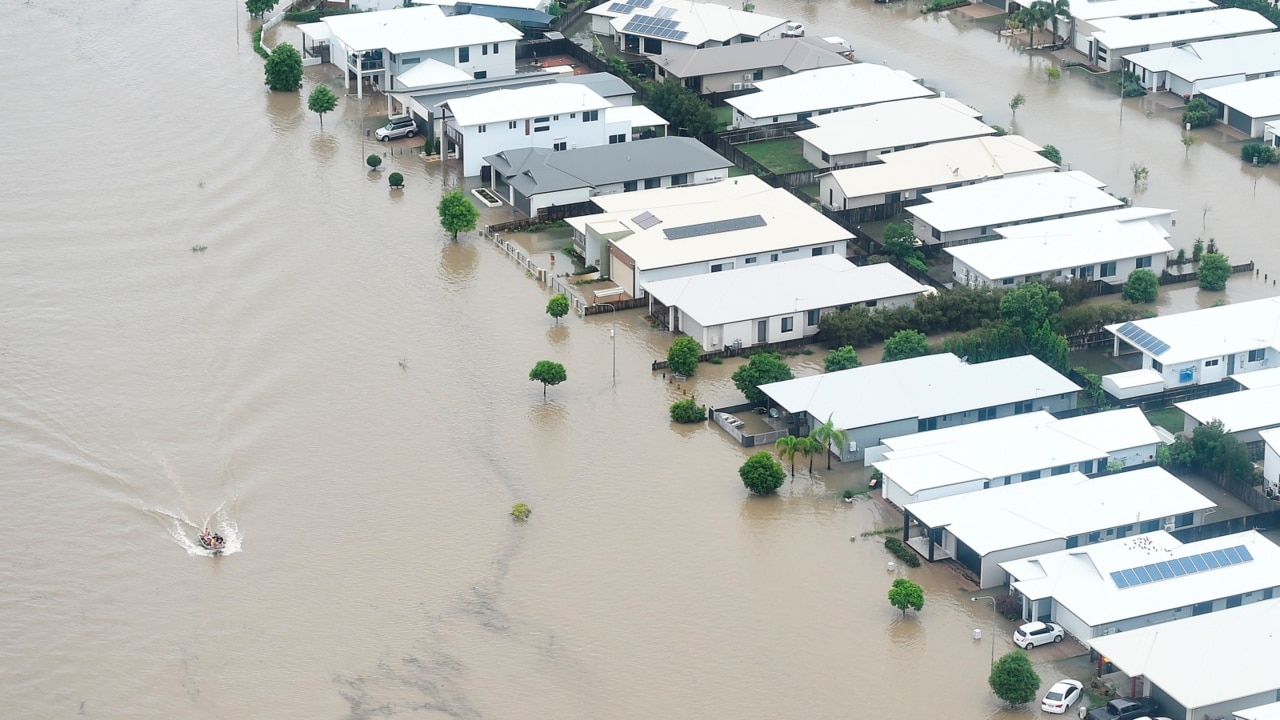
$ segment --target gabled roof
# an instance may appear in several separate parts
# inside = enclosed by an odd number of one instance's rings
[[[580,75],[570,74],[564,74],[556,78],[556,82],[582,85],[588,87],[602,97],[607,98],[614,98],[635,95],[635,90],[622,79],[610,73],[588,73]]]
[[[370,50],[383,49],[395,54],[517,40],[523,35],[510,25],[491,18],[476,15],[446,16],[436,6],[419,6],[392,10],[329,16],[322,20],[329,28],[331,35],[353,50]]]
[[[1014,278],[1067,268],[1073,268],[1129,258],[1164,254],[1173,250],[1168,241],[1169,233],[1159,221],[1159,217],[1170,215],[1171,210],[1147,208],[1123,208],[1116,210],[1089,214],[1048,221],[1003,227],[996,230],[1004,239],[945,248],[946,252],[989,279]]]
[[[1276,367],[1234,374],[1231,378],[1248,390],[1258,389],[1280,385],[1280,367]]]
[[[499,20],[514,20],[531,29],[540,29],[549,28],[555,17],[547,13],[536,9],[528,8],[471,4],[467,14],[492,18]]]
[[[1228,107],[1253,118],[1259,118],[1280,115],[1280,77],[1270,77],[1206,89],[1202,91],[1206,96]]]
[[[1154,357],[1166,366],[1259,349],[1280,347],[1280,298],[1267,298],[1260,300],[1238,303],[1110,325],[1105,328],[1114,334],[1133,336],[1132,328],[1143,332],[1160,342],[1147,348],[1138,347],[1141,351]]]
[[[841,53],[844,48],[819,38],[786,38],[759,43],[745,43],[699,49],[675,48],[665,54],[652,57],[653,62],[668,73],[680,78],[749,71],[766,68],[781,67],[791,72],[851,64]]]
[[[771,317],[784,314],[924,293],[928,289],[888,263],[860,267],[837,255],[829,254],[795,261],[771,263],[723,272],[648,282],[642,285],[644,290],[668,307],[677,307],[704,327],[744,320]]]
[[[942,232],[987,226],[996,226],[1041,218],[1123,207],[1123,202],[1103,191],[1104,183],[1081,171],[1056,173],[1038,173],[994,180],[958,188],[932,191],[926,195],[929,202],[907,208],[910,213]]]
[[[1139,628],[1091,640],[1093,648],[1131,677],[1143,676],[1188,710],[1197,710],[1222,703],[1280,690],[1280,673],[1276,672],[1275,659],[1280,652],[1280,599],[1272,599],[1147,627]],[[1280,717],[1280,713],[1265,707],[1235,711],[1238,717],[1260,720]],[[1214,711],[1214,717],[1225,713]]]
[[[850,108],[884,102],[934,96],[934,92],[925,87],[912,75],[877,64],[860,63],[805,71],[788,76],[755,82],[757,92],[726,99],[727,103],[746,116],[756,118],[812,112],[830,108]]]
[[[704,2],[691,2],[687,0],[664,0],[647,7],[637,7],[628,13],[619,15],[609,22],[615,32],[648,37],[695,47],[709,41],[725,42],[743,35],[751,37],[758,37],[786,23],[785,19]],[[615,3],[600,7],[610,14]],[[600,11],[591,14],[605,14]]]
[[[1215,38],[1233,34],[1264,32],[1274,30],[1275,25],[1256,12],[1237,8],[1221,9],[1135,20],[1119,17],[1103,18],[1090,22],[1097,30],[1091,34],[1094,39],[1107,47],[1118,49],[1183,41]]]
[[[853,198],[924,188],[944,187],[948,184],[1000,178],[1008,174],[1053,170],[1058,167],[1039,153],[1041,147],[1017,135],[975,137],[880,155],[876,164],[833,171],[830,176],[838,185],[845,196]]]
[[[1141,16],[1157,13],[1188,12],[1210,9],[1218,7],[1210,0],[1070,0],[1070,15],[1078,20],[1090,21],[1102,18]]]
[[[593,110],[600,110],[613,106],[610,102],[585,86],[574,84],[554,83],[514,89],[503,89],[474,96],[451,99],[441,105],[453,114],[456,124],[463,127],[499,122]]]
[[[871,105],[810,118],[817,127],[797,132],[798,137],[829,155],[840,155],[906,145],[941,142],[996,134],[994,129],[977,119],[981,113],[950,98],[918,98]]]
[[[1115,540],[1002,563],[1001,567],[1014,579],[1012,587],[1032,600],[1050,598],[1090,626],[1096,627],[1245,593],[1280,586],[1280,548],[1254,530],[1185,544],[1161,530]],[[1243,545],[1251,560],[1184,574],[1168,579],[1131,585],[1122,578],[1123,588],[1110,574],[1136,569],[1151,565]],[[1160,630],[1179,627],[1191,618],[1160,625]],[[1142,631],[1130,630],[1111,637],[1123,637]]]
[[[1280,33],[1265,33],[1231,38],[1204,41],[1125,55],[1124,59],[1153,72],[1167,72],[1190,82],[1224,76],[1258,74],[1280,70]]]
[[[1265,428],[1280,426],[1280,385],[1174,403],[1175,407],[1202,424],[1206,424],[1219,419],[1227,432],[1236,433]]]
[[[422,88],[450,83],[467,82],[473,79],[472,75],[451,65],[429,58],[427,58],[412,68],[399,74],[395,79],[397,85],[406,88]]]
[[[843,429],[866,427],[900,420],[930,417],[1076,392],[1081,388],[1031,355],[969,365],[950,352],[911,359],[879,364],[763,385],[759,389],[790,413],[807,412],[820,420],[832,416],[836,426]]]
[[[1068,538],[1132,523],[1135,517],[1161,518],[1212,508],[1214,503],[1163,469],[1151,467],[1091,479],[1075,472],[999,487],[908,504],[905,509],[925,525],[934,529],[943,527],[981,556],[997,551]]]
[[[672,136],[553,152],[545,148],[523,148],[507,150],[484,158],[504,180],[526,196],[583,187],[597,187],[629,181],[730,167],[731,163],[701,143],[690,138]]]
[[[1232,713],[1237,720],[1280,720],[1280,702],[1274,702],[1266,705],[1237,710]]]

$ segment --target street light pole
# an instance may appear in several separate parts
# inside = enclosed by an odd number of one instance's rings
[[[612,304],[607,304],[593,303],[597,307],[607,307],[610,309],[612,322],[610,331],[610,335],[612,340],[612,367],[613,383],[616,387],[616,307]]]
[[[994,667],[996,624],[995,618],[996,606],[996,598],[992,596],[979,596],[971,598],[971,601],[976,601],[981,599],[990,600],[992,612],[991,625],[991,667]]]

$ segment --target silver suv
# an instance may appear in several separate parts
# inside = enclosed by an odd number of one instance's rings
[[[417,128],[414,119],[410,116],[401,116],[391,117],[386,125],[375,132],[375,137],[380,141],[387,141],[403,137],[412,138],[417,134]]]

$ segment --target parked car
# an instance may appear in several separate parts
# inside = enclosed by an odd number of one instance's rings
[[[802,23],[794,22],[789,22],[785,27],[781,34],[782,38],[797,38],[804,37],[805,33],[805,27]]]
[[[412,138],[417,134],[417,127],[414,119],[410,116],[397,116],[390,118],[388,123],[383,127],[378,129],[375,133],[375,137],[380,141],[388,141],[394,139],[403,137]]]
[[[1041,708],[1044,713],[1063,714],[1083,696],[1083,685],[1078,681],[1071,679],[1063,679],[1054,684],[1042,700]]]
[[[1054,623],[1032,622],[1020,626],[1015,632],[1013,637],[1015,645],[1025,650],[1034,647],[1052,642],[1061,642],[1065,636],[1065,632],[1062,627]]]
[[[1138,720],[1143,717],[1150,716],[1158,712],[1158,706],[1155,701],[1149,698],[1130,698],[1124,697],[1113,699],[1104,705],[1089,711],[1086,717],[1087,720]]]

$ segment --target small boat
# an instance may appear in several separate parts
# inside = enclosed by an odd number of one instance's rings
[[[225,538],[219,534],[211,532],[206,528],[200,536],[199,541],[202,547],[212,551],[216,554],[221,552],[226,546]]]

